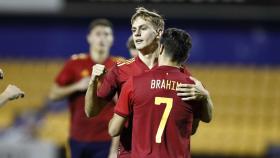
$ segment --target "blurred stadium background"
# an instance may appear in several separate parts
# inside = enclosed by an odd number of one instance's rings
[[[114,25],[115,42],[111,51],[113,55],[123,56],[129,58],[126,41],[130,35],[130,18],[136,6],[143,6],[157,10],[165,16],[167,27],[176,27],[186,29],[193,36],[193,46],[189,65],[192,73],[204,83],[211,93],[215,107],[213,122],[209,125],[201,124],[197,134],[192,137],[192,151],[194,158],[206,157],[221,158],[263,158],[279,158],[280,146],[280,10],[280,1],[276,0],[146,0],[139,1],[124,0],[0,0],[0,67],[5,71],[5,80],[0,83],[1,92],[9,82],[15,84],[26,92],[26,97],[22,100],[13,101],[0,110],[0,158],[7,158],[61,158],[65,157],[65,145],[68,134],[68,112],[64,101],[49,105],[47,101],[47,95],[55,76],[61,68],[65,60],[73,54],[88,51],[88,46],[86,42],[87,27],[90,21],[95,18],[105,17],[110,19]],[[45,116],[43,111],[49,111]],[[45,109],[40,109],[47,104]]]

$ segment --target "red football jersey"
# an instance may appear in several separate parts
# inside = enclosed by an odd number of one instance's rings
[[[101,85],[98,89],[97,95],[100,97],[108,100],[112,100],[112,99],[116,93],[120,93],[122,85],[130,78],[128,77],[140,75],[150,70],[145,63],[143,63],[139,57],[136,57],[121,63],[116,64],[105,76],[102,80],[102,84]]]
[[[102,80],[101,86],[98,89],[97,95],[102,98],[110,101],[117,92],[119,95],[123,85],[129,78],[133,76],[137,76],[149,71],[151,71],[150,70],[145,63],[143,63],[139,57],[136,57],[116,65],[108,72],[106,74]],[[131,144],[132,124],[132,120],[131,116],[128,120],[128,122],[124,128],[121,135],[120,140],[120,147],[119,158],[130,158]],[[182,71],[187,74],[190,74],[187,69],[186,67],[182,67],[181,70]]]
[[[111,137],[108,134],[108,129],[107,125],[112,116],[113,112],[114,104],[113,102],[108,103],[108,105],[103,109],[99,115],[93,118],[87,118],[84,111],[85,99],[85,92],[77,92],[68,97],[70,113],[70,138],[80,141],[86,142],[99,141],[110,141]],[[85,77],[90,77],[92,70],[92,66],[95,65],[90,56],[86,54],[81,54],[77,55],[73,55],[71,59],[67,61],[63,68],[56,78],[56,83],[60,86],[67,86],[72,84],[80,80]],[[107,69],[111,68],[116,63],[114,58],[110,57],[103,63]]]
[[[193,84],[194,82],[188,78],[190,77],[177,68],[168,66],[160,66],[140,76],[130,78],[124,85],[119,99],[114,112],[123,117],[133,116],[132,143],[132,148],[131,157],[136,158],[186,158],[190,157],[190,139],[192,128],[192,124],[194,115],[198,114],[200,106],[193,102],[183,102],[180,97],[177,96],[176,87],[179,83],[184,83]]]
[[[143,63],[139,57],[136,57],[116,65],[108,72],[106,74],[102,80],[102,82],[99,88],[98,89],[97,95],[102,98],[109,100],[112,100],[113,97],[117,92],[119,95],[123,84],[132,76],[137,76],[149,71],[150,71],[149,67],[147,67],[145,63]],[[132,120],[128,118],[128,121],[120,137],[120,151],[118,157],[123,158],[128,158],[130,157],[131,145],[131,138],[132,128],[131,124]]]

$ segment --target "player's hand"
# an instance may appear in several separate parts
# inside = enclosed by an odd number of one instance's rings
[[[92,67],[91,82],[95,81],[97,79],[104,74],[106,69],[105,70],[105,65],[97,64]]]
[[[193,77],[190,77],[190,79],[194,81],[195,84],[182,84],[178,85],[176,89],[177,93],[178,94],[176,95],[181,97],[183,101],[198,100],[206,100],[209,96],[209,92],[205,89],[200,81]]]
[[[3,79],[4,78],[4,74],[2,69],[0,69],[0,79]]]
[[[13,99],[23,98],[24,96],[24,92],[20,90],[17,86],[13,85],[8,85],[7,87],[2,94],[9,100],[15,100]]]
[[[118,153],[116,152],[112,152],[114,153],[109,153],[108,158],[117,158],[118,157]]]
[[[75,83],[75,89],[78,91],[83,91],[87,90],[89,82],[90,82],[90,77],[86,77],[82,79]]]

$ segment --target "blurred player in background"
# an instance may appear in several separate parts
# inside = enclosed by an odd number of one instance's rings
[[[58,100],[63,98],[67,98],[69,102],[70,116],[70,139],[69,139],[71,154],[71,158],[107,158],[110,150],[111,139],[107,132],[109,119],[113,114],[114,102],[108,102],[105,108],[101,111],[99,116],[91,119],[87,118],[84,111],[85,97],[85,93],[88,86],[93,65],[98,64],[104,65],[104,68],[108,69],[116,63],[117,58],[110,57],[110,49],[113,43],[113,30],[111,22],[105,19],[98,19],[91,22],[87,39],[89,46],[89,53],[85,53],[74,55],[68,60],[56,78],[55,83],[50,93],[49,98],[52,100]],[[114,144],[112,141],[112,147]]]
[[[130,56],[134,58],[138,56],[138,50],[137,50],[133,40],[133,36],[131,35],[128,39],[127,43],[127,47],[129,51],[130,55]]]
[[[193,80],[185,73],[181,72],[180,68],[187,58],[191,47],[191,38],[185,31],[173,28],[166,30],[162,35],[159,55],[158,60],[158,67],[154,68],[148,72],[136,77],[132,77],[124,84],[118,101],[115,108],[115,113],[109,125],[109,132],[111,136],[115,136],[119,135],[128,117],[133,117],[132,148],[131,157],[136,158],[144,158],[148,157],[153,158],[183,158],[190,157],[190,136],[192,132],[192,126],[193,118],[200,110],[201,106],[192,101],[185,102],[181,100],[181,98],[177,96],[176,89],[177,85],[181,83],[188,84],[194,84]],[[210,114],[212,114],[212,106],[208,109]],[[194,91],[195,94],[200,92]]]
[[[17,87],[18,86],[12,85],[8,85],[6,89],[0,94],[0,107],[2,106],[9,101],[24,97],[24,92]],[[4,73],[2,69],[0,69],[0,79],[2,80],[4,77]]]
[[[100,76],[105,73],[102,65],[95,65],[93,68],[92,81],[87,90],[85,109],[88,116],[96,116],[104,106],[100,103],[105,99],[109,101],[114,97],[116,93],[120,94],[123,84],[127,81],[129,77],[133,76],[137,76],[149,71],[151,69],[157,65],[157,59],[159,48],[159,40],[162,33],[164,29],[164,22],[163,17],[156,13],[157,12],[150,11],[142,7],[136,9],[136,13],[132,16],[131,20],[132,28],[133,39],[136,47],[139,52],[137,57],[126,61],[115,66],[102,78],[102,82],[101,86],[97,90],[97,81],[100,80]],[[123,158],[130,157],[131,143],[132,121],[131,117],[130,117],[120,137],[120,148],[119,157]],[[197,99],[197,93],[190,93],[192,88],[188,86],[184,85],[186,87],[179,89],[178,94],[182,96],[182,99]],[[204,107],[200,115],[196,120],[195,129],[198,125],[199,119],[203,121],[208,122],[210,117],[206,110],[211,102],[205,102]],[[187,74],[190,74],[186,69],[181,71],[183,71]]]

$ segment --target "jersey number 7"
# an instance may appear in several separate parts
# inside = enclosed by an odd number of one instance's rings
[[[159,97],[155,97],[155,105],[161,105],[162,103],[166,104],[166,107],[163,114],[157,131],[156,136],[156,143],[161,143],[161,139],[165,126],[166,126],[167,120],[171,111],[173,104],[173,98]]]

